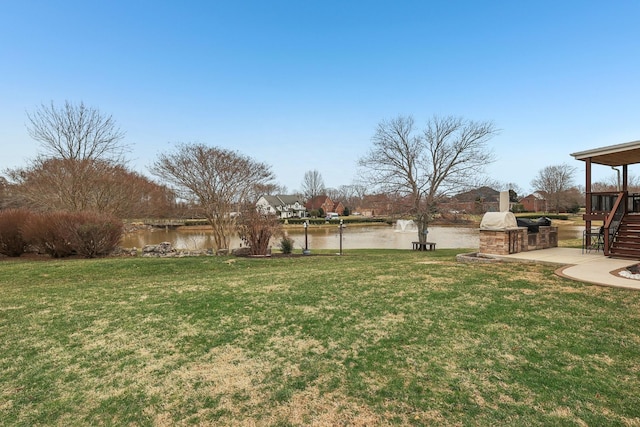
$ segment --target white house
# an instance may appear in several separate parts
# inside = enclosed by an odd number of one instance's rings
[[[305,217],[307,216],[307,212],[303,202],[302,204],[297,196],[289,195],[266,195],[260,197],[256,203],[257,207],[267,211],[271,213],[279,215],[280,218]]]

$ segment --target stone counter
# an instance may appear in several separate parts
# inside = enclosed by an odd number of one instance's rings
[[[486,229],[480,229],[479,248],[479,253],[501,255],[505,255],[533,250],[544,249],[558,246],[558,228],[554,226],[540,226],[538,233],[529,233],[526,227],[514,227],[500,230]]]

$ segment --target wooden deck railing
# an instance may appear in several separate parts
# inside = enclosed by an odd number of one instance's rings
[[[626,192],[620,192],[617,196],[609,214],[606,217],[603,228],[604,236],[604,252],[605,256],[609,256],[609,250],[627,209],[626,196]]]

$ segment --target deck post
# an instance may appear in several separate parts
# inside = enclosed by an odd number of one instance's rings
[[[622,183],[622,190],[625,194],[625,198],[624,211],[625,215],[629,213],[628,191],[628,170],[627,165],[623,165],[622,168],[623,172]]]
[[[587,217],[585,221],[585,228],[587,232],[591,230],[591,221],[590,216],[592,212],[591,191],[591,157],[585,159],[585,167],[586,171],[585,176],[586,179],[585,184],[585,191],[586,195],[585,206],[585,213]]]

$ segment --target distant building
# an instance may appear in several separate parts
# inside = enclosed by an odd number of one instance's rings
[[[343,215],[344,211],[344,205],[340,202],[335,202],[331,200],[327,195],[323,195],[314,197],[308,201],[305,205],[307,211],[318,210],[322,209],[325,214],[330,212],[334,212],[339,215]]]
[[[412,201],[410,197],[406,196],[404,197],[395,195],[383,194],[377,194],[373,195],[367,195],[362,198],[355,210],[360,215],[369,217],[380,216],[393,216],[404,215],[412,211]]]
[[[535,192],[519,200],[519,202],[522,206],[524,211],[533,212],[548,212],[548,203],[547,198],[545,192]]]
[[[277,215],[281,218],[287,218],[298,217],[302,218],[307,216],[307,212],[303,202],[302,204],[297,196],[289,195],[266,195],[260,197],[257,202],[256,206],[273,214]]]
[[[489,187],[484,186],[457,194],[446,201],[439,204],[439,207],[442,212],[449,211],[481,214],[484,213],[499,210],[500,192]]]

